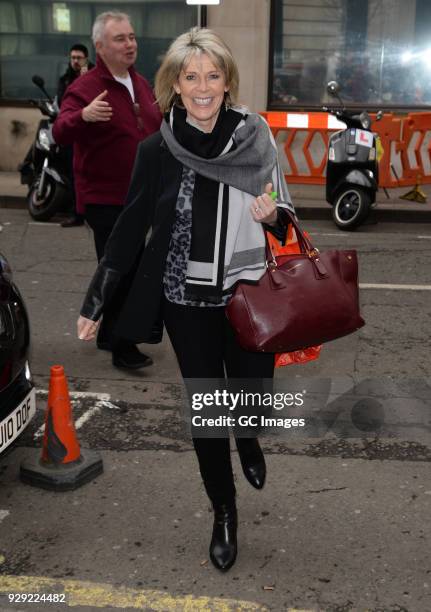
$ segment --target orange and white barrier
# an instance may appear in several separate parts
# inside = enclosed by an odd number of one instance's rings
[[[274,135],[280,154],[280,160],[288,182],[293,183],[324,184],[328,142],[330,131],[345,129],[345,124],[329,113],[319,112],[286,112],[270,111],[261,113],[267,121]],[[397,187],[413,185],[417,183],[431,183],[431,111],[422,113],[413,113],[403,116],[388,113],[378,122],[373,123],[372,128],[380,137],[384,152],[379,164],[379,183],[381,187]],[[370,114],[373,120],[375,115]]]

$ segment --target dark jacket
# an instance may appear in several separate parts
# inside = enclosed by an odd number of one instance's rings
[[[159,131],[139,145],[125,207],[112,232],[105,249],[105,254],[97,269],[89,288],[81,311],[82,315],[92,320],[99,320],[105,306],[113,294],[121,279],[132,272],[132,282],[113,332],[117,336],[137,343],[144,342],[156,343],[161,341],[163,328],[161,308],[163,296],[163,278],[175,215],[177,198],[182,178],[183,165],[173,157],[163,140]],[[282,241],[286,232],[286,219],[280,214],[280,227],[269,229]],[[151,228],[151,233],[147,241],[146,236]]]
[[[102,314],[104,306],[113,294],[121,279],[135,269],[129,292],[125,300],[114,330],[115,335],[136,342],[156,342],[161,340],[162,330],[160,307],[163,293],[163,277],[175,214],[175,208],[182,177],[182,164],[175,159],[167,148],[159,131],[139,144],[131,182],[124,209],[113,230],[105,248],[105,254],[97,269],[89,288],[81,311],[82,315],[93,320],[98,320]],[[151,227],[151,234],[146,243],[146,237]]]
[[[81,74],[73,69],[70,64],[65,72],[59,79],[57,90],[57,100],[59,107],[61,104],[61,102],[67,89],[71,83],[75,81]],[[95,66],[89,61],[87,65],[88,70],[91,70]]]
[[[68,88],[64,96],[60,114],[53,127],[53,134],[55,141],[62,145],[74,144],[74,171],[77,200],[77,212],[84,213],[86,204],[102,204],[123,205],[126,197],[137,149],[138,143],[160,128],[161,116],[148,82],[132,68],[129,69],[135,92],[135,98],[139,105],[139,111],[137,116],[128,88],[116,81],[100,57],[97,57],[96,67],[73,82]],[[82,109],[106,89],[108,91],[107,100],[113,108],[113,116],[109,122],[85,122],[82,117]],[[138,115],[142,118],[142,127],[138,121]]]

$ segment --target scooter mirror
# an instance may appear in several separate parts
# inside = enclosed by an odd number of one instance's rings
[[[37,87],[41,89],[41,90],[47,98],[52,104],[52,100],[53,101],[51,97],[44,87],[45,85],[44,79],[38,75],[33,75],[32,80],[32,81]]]
[[[335,96],[337,96],[339,93],[340,89],[339,84],[335,81],[329,81],[327,85],[327,91],[330,95]]]
[[[33,75],[32,80],[33,83],[40,88],[44,88],[45,83],[43,78],[41,76],[37,75]]]

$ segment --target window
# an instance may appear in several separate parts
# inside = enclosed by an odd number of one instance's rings
[[[272,0],[270,78],[268,102],[270,108],[300,107],[305,108],[317,107],[330,101],[326,91],[326,82],[337,79],[341,87],[342,99],[349,105],[365,105],[369,108],[386,106],[395,108],[412,107],[423,107],[431,104],[431,2],[425,0],[327,0]]]
[[[25,100],[38,95],[38,91],[31,81],[32,75],[38,74],[44,78],[48,92],[55,94],[59,78],[67,68],[69,48],[75,43],[81,43],[87,46],[90,52],[90,59],[94,60],[94,52],[91,37],[91,28],[97,14],[109,10],[121,10],[129,15],[136,32],[139,50],[136,69],[151,81],[160,62],[160,58],[174,38],[197,24],[197,8],[186,4],[183,0],[148,0],[117,2],[74,0],[59,2],[51,0],[0,0],[0,100]]]

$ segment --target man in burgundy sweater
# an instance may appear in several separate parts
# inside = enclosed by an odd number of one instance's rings
[[[63,98],[60,114],[53,127],[53,134],[56,142],[62,145],[73,144],[77,212],[82,214],[93,231],[98,262],[103,256],[106,243],[124,204],[139,142],[160,128],[161,116],[148,82],[132,68],[137,56],[137,44],[133,28],[126,14],[113,11],[100,14],[93,25],[93,40],[97,55],[96,67],[82,76],[69,86]],[[151,358],[143,354],[130,342],[112,336],[111,331],[127,287],[122,286],[105,313],[96,344],[99,349],[112,351],[112,361],[115,366],[134,369],[153,364]]]

